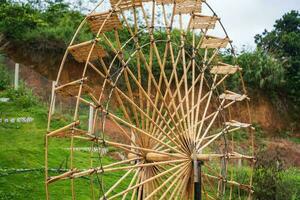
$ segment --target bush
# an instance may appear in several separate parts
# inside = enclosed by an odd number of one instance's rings
[[[282,62],[260,49],[256,49],[255,51],[244,51],[238,56],[237,61],[238,65],[242,68],[244,81],[245,81],[247,86],[251,87],[251,89],[258,89],[267,92],[277,92],[281,90],[284,85],[285,81],[284,74],[285,70]],[[239,75],[232,76],[229,81],[230,88],[236,88],[239,84]],[[226,55],[223,58],[224,62],[233,63],[233,57]]]
[[[7,89],[4,95],[9,98],[19,107],[24,109],[29,108],[37,104],[38,103],[38,99],[33,95],[32,90],[29,89],[24,86],[22,83],[18,90],[15,90],[12,88]]]
[[[10,76],[7,70],[3,64],[2,65],[1,61],[0,59],[0,91],[3,90],[7,89],[9,87],[10,83]],[[1,56],[0,58],[1,59]]]
[[[252,85],[250,86],[253,87],[266,90],[273,89],[277,89],[281,87],[284,83],[284,68],[281,62],[276,59],[272,56],[266,53],[259,49],[255,50],[257,51],[251,52],[245,52],[241,54],[238,58],[238,62],[243,69],[244,74],[244,78],[248,85]]]
[[[255,193],[255,199],[260,200],[295,200],[300,198],[298,190],[299,186],[299,175],[292,173],[291,175],[290,171],[283,168],[283,164],[279,157],[279,153],[275,151],[263,151],[258,154],[257,159],[258,159],[254,173],[254,177],[253,181]],[[288,176],[289,173],[291,177]]]

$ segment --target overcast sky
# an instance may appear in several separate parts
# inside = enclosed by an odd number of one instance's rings
[[[285,13],[293,9],[296,10],[300,10],[300,0],[207,0],[207,1],[215,11],[221,19],[230,37],[234,42],[234,44],[240,51],[243,45],[254,48],[254,36],[259,33],[261,33],[265,30],[263,29],[272,30],[275,20],[279,19]]]

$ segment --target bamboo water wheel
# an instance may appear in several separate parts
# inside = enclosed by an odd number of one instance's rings
[[[74,99],[71,111],[72,117],[63,124],[58,124],[55,113],[49,111],[45,158],[47,199],[62,199],[54,195],[61,183],[67,184],[70,189],[62,192],[64,196],[74,199],[146,199],[252,199],[253,190],[252,183],[252,173],[254,161],[254,135],[249,110],[249,101],[242,77],[242,68],[236,64],[235,54],[230,40],[218,16],[205,0],[122,0],[110,0],[110,2],[101,1],[95,9],[81,23],[66,52],[59,70],[50,109],[52,111],[55,106],[55,97],[59,95]],[[61,147],[67,142],[69,146],[65,169],[56,173],[50,172],[50,168],[55,165],[56,153],[63,152]],[[68,59],[81,63],[82,68],[74,68],[80,75],[69,76],[67,81],[62,77],[66,70],[65,64]],[[105,159],[104,148],[124,155],[122,159]],[[75,150],[84,144],[90,145],[90,151],[86,154]],[[223,62],[220,56],[228,47],[231,53],[227,53],[228,63]],[[93,122],[87,127],[88,108],[92,109]],[[89,31],[91,38],[84,41],[80,35]],[[112,125],[118,128],[119,132],[108,135]],[[110,136],[115,134],[123,140],[113,140]],[[222,35],[216,36],[216,29],[222,30]],[[87,191],[88,196],[82,197],[82,190]],[[234,81],[240,86],[230,87]]]

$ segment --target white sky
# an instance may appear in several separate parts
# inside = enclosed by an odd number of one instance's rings
[[[247,48],[251,48],[255,47],[254,40],[254,35],[261,33],[266,29],[272,31],[275,20],[279,19],[284,14],[292,9],[296,10],[300,10],[300,0],[207,0],[207,1],[215,11],[221,19],[230,37],[234,42],[234,46],[236,46],[240,51],[245,44]]]

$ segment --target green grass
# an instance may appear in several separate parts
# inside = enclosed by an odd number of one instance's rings
[[[30,117],[35,118],[33,122],[28,124],[20,123],[14,123],[4,124],[3,121],[0,125],[0,148],[1,146],[0,155],[0,169],[7,169],[38,168],[42,169],[44,164],[43,141],[43,137],[45,133],[46,117],[47,116],[43,106],[39,105],[24,109],[20,107],[14,102],[10,102],[8,103],[0,103],[0,117],[5,118]],[[0,173],[0,199],[25,199],[32,195],[32,199],[42,199],[44,192],[43,184],[44,172],[43,170],[30,173],[25,173],[11,174],[9,175],[2,171]]]
[[[35,120],[31,123],[0,123],[0,200],[16,200],[31,199],[36,200],[45,199],[44,174],[44,136],[46,132],[47,120],[47,106],[43,105],[28,89],[23,87],[17,92],[10,89],[0,92],[0,97],[10,97],[13,101],[6,103],[0,103],[0,118],[6,118],[31,117]],[[90,199],[94,193],[96,200],[102,192],[101,185],[106,192],[125,172],[111,172],[100,175],[94,175],[92,180],[86,177],[75,179],[75,185],[76,197],[81,200]],[[68,149],[70,146],[70,139],[62,139],[52,138],[49,142],[49,169],[65,169],[70,168],[70,152]],[[289,169],[284,172],[283,183],[289,187],[291,192],[291,199],[298,199],[300,194],[297,190],[300,186],[300,178],[299,169]],[[64,181],[58,181],[50,185],[49,190],[51,194],[51,199],[71,199],[71,186],[69,179]],[[82,151],[75,151],[74,156],[74,166],[78,169],[88,169],[90,166],[90,159],[92,159],[95,166],[100,166],[98,154],[94,153],[91,158],[90,152]],[[66,114],[55,114],[53,117],[52,129],[57,129],[71,122],[73,116]],[[240,173],[233,174],[234,179],[242,183],[247,184],[250,172],[248,168],[235,169]],[[131,180],[132,174],[130,174],[113,193],[114,194],[125,189]],[[76,140],[74,141],[75,147],[89,147],[91,142]],[[102,159],[103,165],[115,162],[112,158],[107,156]],[[239,141],[243,141],[248,138],[241,132],[241,136],[234,138]],[[64,172],[50,171],[48,175],[53,176]],[[240,192],[234,187],[234,196]],[[82,120],[87,120],[87,116],[83,115]],[[246,197],[246,194],[240,193],[242,197]],[[115,151],[115,148],[109,148],[110,151]],[[30,169],[30,171],[22,171],[22,169]],[[91,191],[91,184],[95,186]],[[103,186],[101,183],[101,178],[103,178]],[[83,123],[81,128],[86,128]]]
[[[0,103],[0,118],[6,118],[31,117],[35,120],[31,123],[0,123],[0,199],[6,200],[31,199],[45,199],[44,178],[44,136],[46,132],[47,120],[47,107],[43,105],[28,91],[22,93],[21,95],[11,94],[10,90],[0,92],[0,97],[8,96],[12,97],[12,101],[7,103]],[[49,168],[66,168],[70,167],[69,151],[70,143],[70,139],[51,139],[49,142]],[[50,189],[52,199],[70,199],[70,181],[61,181],[51,184]],[[91,199],[90,179],[86,178],[80,178],[75,181],[76,198],[80,199]],[[75,151],[74,165],[79,169],[86,169],[90,167],[90,152]],[[103,176],[107,188],[122,176],[124,172],[119,172]],[[53,124],[53,128],[60,127],[68,121],[68,117],[57,115]],[[99,195],[99,184],[95,175],[93,183],[95,186],[94,192],[96,196]],[[26,99],[26,104],[22,104],[23,95],[27,95],[35,103],[30,105]],[[91,146],[88,142],[75,141],[76,146],[85,147]],[[102,158],[103,164],[113,163],[113,159],[107,157]],[[92,158],[95,165],[99,164],[99,160],[96,154]],[[33,169],[33,171],[25,172],[17,172],[16,169]],[[57,172],[49,172],[50,175],[57,175]],[[121,185],[120,189],[125,187]],[[18,94],[22,92],[15,92]]]

